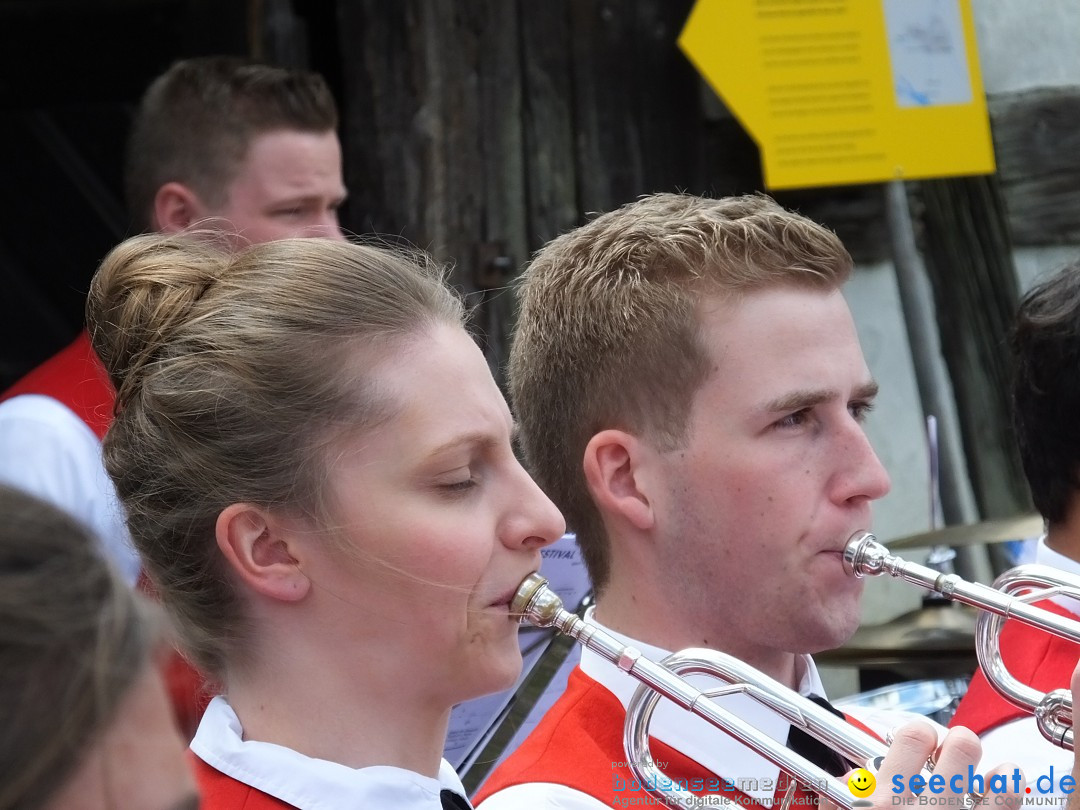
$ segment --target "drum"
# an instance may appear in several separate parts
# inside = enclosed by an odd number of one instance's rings
[[[947,678],[931,680],[918,680],[899,683],[860,693],[833,701],[834,705],[843,710],[847,707],[860,707],[871,710],[905,711],[924,716],[943,725],[947,725],[961,699],[966,692],[969,678]]]

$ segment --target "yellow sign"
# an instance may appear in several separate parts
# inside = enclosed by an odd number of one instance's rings
[[[979,68],[970,0],[698,0],[681,34],[679,46],[756,141],[761,149],[766,186],[775,189],[992,173],[995,169],[984,91]]]

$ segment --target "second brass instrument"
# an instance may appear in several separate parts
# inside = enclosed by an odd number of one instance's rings
[[[1068,690],[1060,689],[1044,694],[1021,682],[1009,673],[1002,659],[999,642],[1000,630],[1005,620],[1012,618],[1065,639],[1080,643],[1080,623],[1038,607],[1029,603],[1063,593],[1080,599],[1080,581],[1049,566],[1024,565],[1001,574],[993,587],[966,581],[954,574],[945,574],[894,555],[869,532],[859,532],[849,540],[843,555],[845,568],[856,577],[886,574],[940,594],[948,599],[972,606],[981,611],[976,631],[976,650],[980,665],[989,682],[1002,697],[1018,707],[1033,713],[1040,731],[1048,741],[1073,751],[1072,696]]]

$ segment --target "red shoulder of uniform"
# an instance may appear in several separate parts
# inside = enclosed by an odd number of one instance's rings
[[[0,401],[24,394],[37,394],[53,398],[65,405],[89,426],[99,438],[103,437],[112,419],[115,397],[115,392],[99,359],[92,348],[88,334],[84,329],[72,343],[24,376],[0,395]]]
[[[1080,644],[1065,640],[1014,620],[1007,621],[1000,636],[1000,645],[1003,662],[1013,676],[1041,692],[1069,687],[1072,673],[1080,656]],[[1029,712],[1013,705],[1000,696],[988,681],[980,667],[973,676],[967,691],[950,722],[950,726],[964,726],[981,735],[1008,722],[1028,716]],[[1060,617],[1075,618],[1073,613],[1051,601],[1045,599],[1037,605]]]
[[[247,785],[217,770],[192,753],[189,757],[196,779],[200,793],[200,810],[295,810],[294,806]]]
[[[571,673],[565,692],[547,713],[526,741],[501,764],[485,782],[474,798],[477,806],[497,791],[527,783],[549,783],[563,785],[610,804],[616,799],[643,804],[655,801],[643,789],[629,767],[623,745],[624,708],[618,698],[606,688],[576,668]],[[680,752],[656,740],[651,740],[652,757],[661,766],[665,776],[694,793],[730,793],[732,799],[750,807],[758,804],[732,785]]]

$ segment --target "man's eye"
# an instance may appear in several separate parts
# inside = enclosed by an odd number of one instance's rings
[[[283,208],[276,211],[275,215],[279,217],[288,218],[296,218],[302,216],[306,211],[301,207],[291,207],[289,208]]]
[[[800,426],[806,422],[808,418],[808,411],[804,410],[799,410],[781,419],[774,423],[777,428],[788,428]]]
[[[859,422],[864,422],[874,407],[874,403],[869,401],[861,401],[859,402],[854,402],[849,405],[849,410],[855,420]]]

